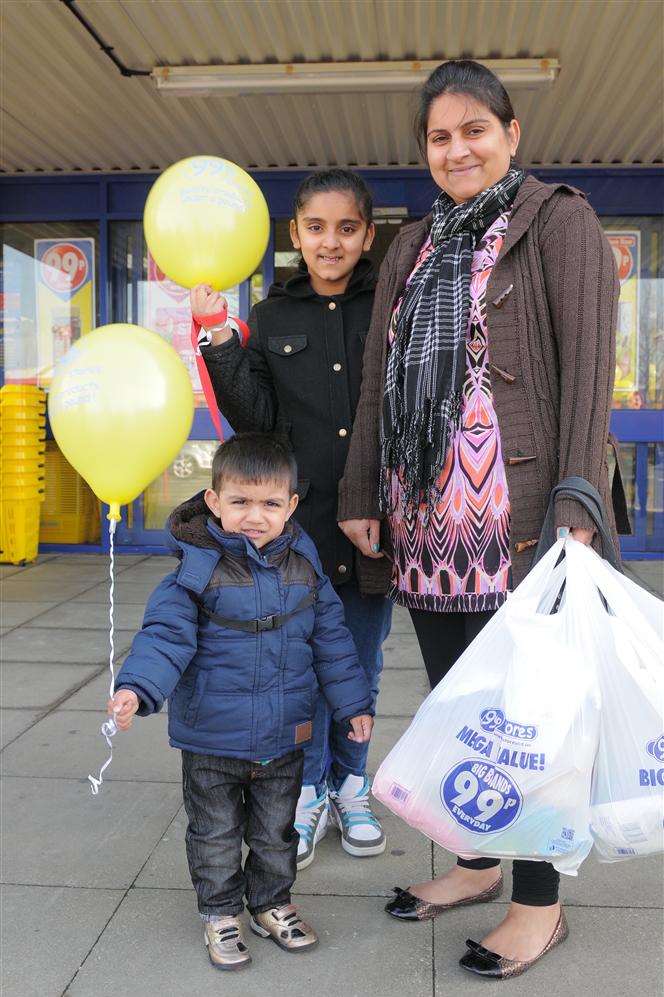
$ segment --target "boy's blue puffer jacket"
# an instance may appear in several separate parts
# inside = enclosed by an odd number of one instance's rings
[[[147,604],[143,625],[117,678],[116,687],[132,689],[141,701],[139,715],[157,712],[169,698],[169,736],[171,745],[188,751],[265,761],[300,747],[309,740],[319,683],[337,721],[372,712],[370,688],[344,620],[342,605],[328,578],[324,575],[312,540],[294,523],[288,523],[283,534],[259,551],[245,536],[225,533],[210,516],[201,494],[176,509],[169,520],[170,538],[182,565],[160,583]],[[189,593],[199,595],[207,608],[230,619],[248,620],[291,612],[313,588],[319,591],[316,604],[297,613],[280,628],[253,634],[219,626],[198,610]]]

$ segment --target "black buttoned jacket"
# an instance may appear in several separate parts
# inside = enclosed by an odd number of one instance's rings
[[[344,295],[323,298],[314,292],[305,269],[282,285],[273,284],[266,299],[256,304],[248,317],[251,334],[247,348],[242,348],[235,336],[222,345],[202,349],[220,409],[236,432],[252,430],[283,433],[290,439],[298,464],[299,476],[298,491],[300,500],[295,518],[316,543],[325,571],[335,585],[348,581],[354,572],[354,556],[362,557],[337,527],[337,487],[344,470],[355,412],[360,392],[364,346],[370,322],[376,278],[370,261],[363,259],[357,264]]]

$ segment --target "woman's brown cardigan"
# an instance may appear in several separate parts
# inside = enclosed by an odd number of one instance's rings
[[[504,243],[489,279],[486,293],[490,367],[511,508],[510,552],[515,586],[529,570],[552,487],[567,476],[580,475],[599,488],[616,534],[608,479],[607,446],[615,364],[615,333],[619,287],[612,251],[596,216],[582,193],[564,184],[547,185],[529,175],[516,196]],[[364,356],[362,389],[345,470],[339,489],[338,520],[380,518],[378,494],[380,467],[379,434],[390,317],[430,227],[430,217],[403,228],[392,244],[381,268]],[[365,593],[386,592],[391,566],[388,560],[357,559],[360,588]],[[564,498],[556,503],[556,526],[591,527],[593,522],[577,502]]]

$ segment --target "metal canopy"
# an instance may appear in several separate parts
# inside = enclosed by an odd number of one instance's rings
[[[661,106],[664,53],[664,5],[654,0],[335,0],[80,0],[76,6],[125,65],[146,70],[165,66],[441,60],[465,55],[483,59],[558,59],[561,68],[556,82],[546,90],[510,89],[524,134],[519,158],[525,165],[654,164],[664,160]],[[252,168],[304,168],[331,164],[406,167],[420,162],[412,131],[415,96],[410,92],[293,93],[165,97],[150,77],[123,77],[65,5],[57,0],[6,0],[2,6],[3,34],[1,167],[4,171],[157,170],[188,154],[215,153]]]

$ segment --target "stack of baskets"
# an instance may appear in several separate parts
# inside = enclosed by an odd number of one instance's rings
[[[43,390],[31,385],[8,384],[0,388],[0,561],[17,564],[35,559],[38,553],[39,537],[40,506],[45,496],[45,476],[44,472],[46,395]]]

